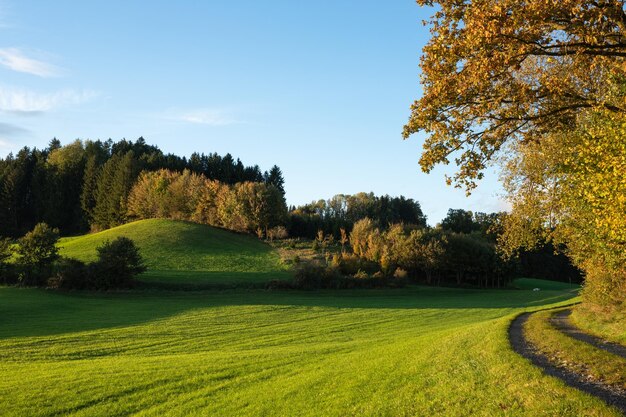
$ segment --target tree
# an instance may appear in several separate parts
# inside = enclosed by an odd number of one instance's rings
[[[622,0],[570,0],[556,1],[542,0],[523,2],[516,0],[487,0],[479,2],[468,0],[416,0],[421,5],[438,5],[438,10],[430,21],[432,37],[424,49],[421,63],[424,95],[412,105],[412,113],[402,135],[406,138],[420,130],[428,134],[420,161],[423,170],[429,172],[437,163],[447,163],[451,156],[455,157],[459,170],[449,181],[470,190],[475,187],[488,161],[508,142],[532,143],[539,140],[547,132],[561,130],[576,124],[576,116],[588,109],[603,109],[612,113],[625,113],[626,109],[621,95],[606,81],[625,78],[623,63],[626,56],[626,15]]]
[[[340,228],[340,237],[341,249],[343,255],[345,252],[345,247],[348,242],[349,244],[349,239],[345,228]]]
[[[473,221],[473,212],[460,209],[449,209],[446,216],[441,223],[441,229],[458,233],[470,233],[478,229],[479,225]]]
[[[104,165],[98,177],[98,181],[94,211],[94,226],[100,229],[104,229],[116,226],[124,223],[127,217],[127,203],[128,195],[140,171],[132,150],[123,155],[116,154],[111,157]]]
[[[87,159],[83,176],[83,182],[80,200],[81,202],[81,208],[88,223],[91,224],[94,219],[94,208],[96,204],[96,197],[98,178],[100,167],[97,162],[96,156],[91,156]]]
[[[580,118],[578,126],[571,130],[544,136],[541,142],[526,145],[510,156],[505,168],[505,185],[513,208],[511,214],[505,218],[503,234],[499,241],[504,254],[512,255],[520,249],[533,249],[547,240],[557,248],[566,245],[566,252],[576,266],[585,272],[584,301],[605,307],[623,308],[626,297],[626,254],[624,250],[626,243],[626,182],[623,175],[626,169],[626,115],[616,115],[606,109]]]
[[[92,286],[99,289],[118,288],[129,286],[134,276],[147,270],[137,247],[131,239],[124,237],[119,237],[112,241],[107,241],[100,246],[96,248],[98,259],[93,265],[91,274]]]
[[[622,175],[626,153],[626,78],[624,62],[626,57],[626,16],[623,0],[577,0],[520,2],[515,0],[458,1],[454,0],[430,1],[418,0],[419,5],[440,5],[432,20],[432,37],[425,49],[422,62],[424,94],[412,107],[412,114],[404,130],[404,138],[422,130],[428,135],[420,163],[425,172],[453,156],[460,170],[448,181],[472,191],[488,162],[497,156],[504,157],[505,187],[513,207],[511,215],[503,218],[503,233],[500,239],[501,250],[509,256],[519,248],[531,249],[539,242],[550,242],[558,249],[565,244],[568,255],[585,273],[584,299],[586,303],[623,308],[626,297],[625,237],[626,187]]]
[[[17,252],[19,263],[24,269],[24,276],[22,283],[28,285],[41,285],[49,276],[50,270],[53,262],[59,258],[57,243],[59,239],[59,231],[50,227],[44,223],[38,223],[33,230],[29,232],[19,240],[19,244]]]
[[[285,181],[281,169],[275,164],[270,170],[264,177],[265,183],[269,185],[272,185],[278,189],[283,195],[285,194],[284,185]]]

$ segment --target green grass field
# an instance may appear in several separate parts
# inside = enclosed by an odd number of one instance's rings
[[[159,219],[153,219],[134,222],[98,233],[83,236],[61,239],[61,255],[85,261],[92,261],[96,259],[96,247],[105,241],[124,236],[133,239],[139,247],[148,267],[148,271],[139,279],[153,285],[190,288],[208,286],[251,285],[264,283],[274,279],[288,279],[289,275],[286,269],[280,262],[277,252],[268,245],[253,237],[239,234],[207,226],[187,222]]]
[[[284,416],[431,416],[501,415],[512,416],[609,416],[618,415],[599,401],[543,374],[511,350],[507,340],[507,327],[512,315],[521,311],[564,302],[575,295],[571,289],[484,291],[414,287],[400,290],[325,291],[317,292],[238,290],[194,292],[143,292],[110,294],[64,293],[32,289],[0,288],[0,409],[3,415],[25,416],[69,414],[87,416],[139,415]]]
[[[326,291],[273,291],[245,288],[197,291],[165,291],[145,290],[111,293],[66,292],[0,287],[0,414],[11,416],[46,416],[59,415],[98,416],[136,415],[279,416],[541,416],[614,416],[618,414],[594,398],[564,386],[560,381],[547,377],[511,350],[506,336],[510,320],[518,312],[571,302],[576,296],[578,287],[522,278],[514,283],[517,289],[479,290],[421,287],[399,289]],[[204,226],[165,220],[140,221],[96,234],[62,240],[62,254],[87,261],[94,259],[96,245],[119,236],[129,236],[139,245],[150,269],[141,280],[186,289],[218,284],[253,284],[290,276],[274,249],[255,239]]]
[[[587,332],[614,342],[620,343],[626,345],[626,313],[623,311],[601,311],[591,308],[587,308],[583,305],[579,305],[573,310],[572,321],[579,327]]]

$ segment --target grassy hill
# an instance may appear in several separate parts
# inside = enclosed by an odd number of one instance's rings
[[[548,416],[618,416],[617,412],[597,400],[545,375],[510,349],[506,331],[514,313],[568,300],[576,294],[570,290],[473,290],[415,287],[401,290],[315,291],[308,292],[231,290],[215,292],[140,292],[116,294],[67,293],[30,289],[0,288],[0,408],[6,416],[49,415],[106,416],[114,415],[311,416]]]
[[[62,239],[60,243],[62,255],[86,261],[96,260],[96,247],[107,240],[112,240],[120,236],[130,237],[138,246],[149,270],[139,278],[151,284],[192,286],[250,284],[261,283],[278,278],[286,278],[288,274],[284,266],[280,264],[278,255],[274,249],[253,237],[234,233],[204,225],[178,221],[159,219],[151,219],[131,223],[94,234]]]

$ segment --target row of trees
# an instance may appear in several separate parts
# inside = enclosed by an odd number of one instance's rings
[[[195,153],[189,158],[164,153],[155,146],[147,144],[142,137],[135,141],[76,141],[64,146],[55,138],[47,148],[42,150],[25,148],[0,160],[0,236],[18,237],[41,221],[59,229],[66,234],[109,228],[127,221],[127,199],[131,189],[141,172],[163,169],[180,172],[186,169],[193,173],[230,185],[245,182],[263,183],[272,185],[284,193],[284,180],[280,169],[276,165],[268,172],[262,172],[258,166],[245,166],[229,154],[223,157],[214,153],[207,155]]]
[[[291,208],[289,219],[289,234],[293,237],[302,237],[314,239],[320,230],[327,235],[332,235],[338,240],[341,235],[341,228],[350,232],[355,222],[367,217],[382,225],[386,225],[394,223],[402,223],[419,227],[426,227],[426,217],[422,212],[420,204],[412,199],[408,199],[404,197],[376,196],[372,193],[363,192],[353,195],[338,194],[327,200],[320,200],[301,206]]]
[[[295,286],[299,288],[343,288],[404,285],[408,279],[431,285],[449,285],[481,287],[503,287],[513,278],[521,276],[560,280],[567,282],[580,282],[581,274],[563,254],[557,252],[548,241],[530,250],[521,251],[518,257],[507,257],[500,242],[509,214],[503,212],[489,214],[450,208],[446,217],[435,227],[402,224],[404,223],[384,224],[366,217],[355,222],[350,233],[342,228],[338,239],[319,230],[312,248],[325,252],[325,261],[318,260],[322,265],[305,265],[297,270]],[[323,271],[318,278],[313,277],[316,272]]]
[[[221,227],[240,232],[258,233],[259,237],[272,235],[271,229],[284,225],[287,217],[287,208],[283,192],[277,186],[263,182],[242,182],[231,185],[207,178],[203,175],[186,170],[179,172],[166,170],[150,172],[144,171],[130,190],[127,201],[127,215],[131,218],[167,218],[191,221]]]
[[[427,284],[439,284],[443,281],[461,285],[466,284],[484,287],[501,287],[511,276],[512,268],[497,255],[495,244],[478,232],[468,233],[457,233],[438,228],[421,228],[407,227],[401,224],[393,224],[386,230],[380,230],[369,218],[356,222],[350,236],[351,247],[355,255],[380,265],[382,272],[388,274],[400,268],[417,277],[422,277]]]

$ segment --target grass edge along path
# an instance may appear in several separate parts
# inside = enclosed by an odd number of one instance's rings
[[[604,351],[594,352],[588,349],[599,350],[591,346],[587,346],[582,342],[570,338],[553,327],[549,322],[549,318],[554,309],[531,312],[520,313],[511,321],[508,332],[509,341],[513,350],[539,368],[547,375],[558,378],[567,385],[589,394],[602,400],[609,405],[614,407],[626,415],[626,391],[618,385],[604,382],[598,375],[590,378],[588,372],[582,373],[593,369],[587,368],[588,364],[582,363],[579,358],[577,362],[569,355],[579,349],[585,350],[587,357],[593,354],[596,360],[592,361],[597,364],[597,360],[606,360],[606,355],[612,355]],[[557,350],[554,346],[555,342],[560,346]],[[622,366],[616,365],[620,369],[626,369]],[[614,357],[619,362],[622,358]]]
[[[572,323],[570,319],[572,313],[572,309],[564,309],[553,314],[550,318],[550,323],[557,329],[568,336],[580,341],[591,345],[597,348],[626,359],[626,346],[618,343],[614,343],[586,332]]]

